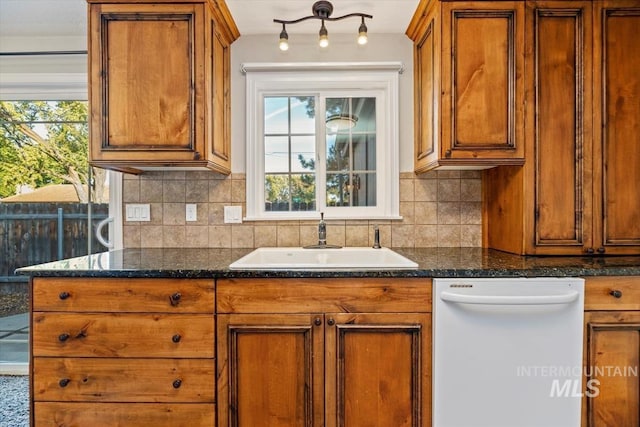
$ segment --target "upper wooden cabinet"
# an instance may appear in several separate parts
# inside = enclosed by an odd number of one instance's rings
[[[186,167],[206,167],[222,173],[230,173],[230,56],[229,45],[240,35],[223,0],[179,0],[168,2],[150,1],[89,0],[89,94],[91,112],[90,159],[94,166],[137,173],[147,167],[181,166]]]
[[[640,26],[640,0],[609,2],[573,1],[526,1],[526,54],[525,59],[526,103],[526,164],[522,167],[501,167],[485,172],[486,242],[489,247],[522,254],[638,254],[640,248],[640,58],[628,53],[637,49],[637,37],[633,34]]]
[[[414,42],[415,132],[415,172],[421,172],[443,166],[484,168],[504,164],[522,164],[524,160],[523,113],[524,85],[523,75],[524,57],[524,1],[443,2],[436,0],[421,0],[406,33]]]

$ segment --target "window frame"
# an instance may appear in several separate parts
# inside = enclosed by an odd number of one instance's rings
[[[399,209],[399,74],[404,69],[400,62],[380,62],[376,63],[254,63],[242,65],[242,70],[246,75],[246,133],[247,137],[246,160],[246,220],[295,220],[316,219],[321,211],[330,219],[401,219]],[[316,211],[266,211],[264,184],[265,171],[264,158],[264,100],[265,96],[315,96],[318,101],[330,97],[376,97],[376,206],[326,207],[326,199],[317,194]],[[316,113],[316,189],[322,184],[326,186],[326,129],[318,118],[324,116],[324,102],[318,102]]]
[[[0,72],[0,101],[60,101],[67,100],[88,102],[88,86],[86,73],[59,73],[53,72],[31,73],[10,73]],[[109,170],[109,217],[113,219],[108,225],[109,241],[111,245],[109,251],[123,249],[122,198],[122,184],[123,178],[122,173]],[[91,120],[89,111],[88,122]],[[53,52],[52,57],[57,55]]]

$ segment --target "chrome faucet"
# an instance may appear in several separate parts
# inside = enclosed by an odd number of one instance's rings
[[[320,213],[321,217],[320,221],[318,225],[318,245],[321,246],[326,246],[326,224],[324,220],[324,213],[322,212]]]
[[[376,249],[380,249],[382,248],[380,244],[380,234],[378,224],[374,225],[374,243],[373,248]]]
[[[332,245],[328,245],[326,242],[326,223],[324,220],[324,213],[322,212],[320,213],[321,217],[318,226],[318,243],[314,245],[303,246],[304,249],[338,249],[342,246]]]

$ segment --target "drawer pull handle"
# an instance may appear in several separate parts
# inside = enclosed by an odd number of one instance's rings
[[[65,300],[69,298],[71,294],[65,291],[64,291],[59,294],[59,299],[61,300]]]
[[[319,326],[323,323],[322,322],[321,318],[317,317],[314,320],[314,324],[317,326]]]
[[[175,334],[174,336],[173,334],[172,341],[175,343],[179,343],[181,340],[181,335],[179,334]]]
[[[621,298],[622,296],[622,292],[619,290],[611,290],[610,293],[610,295],[616,298]]]
[[[58,339],[60,342],[64,342],[70,338],[70,335],[66,333],[63,333],[59,335]]]
[[[176,306],[178,305],[181,299],[181,295],[178,291],[170,296],[170,301],[171,305],[175,307]]]
[[[329,326],[333,326],[335,324],[335,320],[333,318],[329,318],[327,322]]]
[[[67,378],[64,378],[59,381],[59,386],[63,388],[67,386],[70,382],[71,380]]]
[[[181,379],[175,379],[172,384],[174,389],[176,389],[180,388],[182,383]]]

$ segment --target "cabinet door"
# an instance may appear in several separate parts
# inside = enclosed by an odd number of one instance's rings
[[[415,427],[429,426],[431,422],[430,393],[431,375],[431,314],[341,314],[325,315],[326,339],[326,427],[344,426]]]
[[[439,158],[440,126],[440,36],[441,29],[440,24],[439,5],[436,1],[430,9],[424,19],[423,27],[419,30],[422,34],[415,44],[414,51],[414,88],[415,92],[414,99],[415,117],[414,121],[415,143],[414,153],[415,157],[414,172],[422,172],[428,169]]]
[[[595,311],[585,313],[585,345],[584,356],[585,372],[584,385],[585,395],[583,403],[583,426],[588,427],[615,426],[640,426],[640,384],[638,378],[638,366],[640,366],[640,312],[636,311]]]
[[[525,58],[527,81],[526,102],[527,180],[531,185],[527,200],[534,200],[529,212],[532,218],[532,232],[527,240],[527,253],[581,253],[585,247],[591,247],[592,216],[591,187],[591,87],[592,83],[591,42],[591,2],[575,1],[542,1],[527,2],[526,39],[526,54]]]
[[[640,155],[640,56],[638,52],[638,30],[640,26],[640,1],[636,0],[594,2],[594,95],[595,99],[594,112],[596,132],[594,136],[594,172],[595,227],[596,235],[594,241],[597,251],[607,253],[638,253],[640,249]]]
[[[324,385],[323,328],[322,315],[296,315],[292,314],[256,315],[222,315],[218,316],[218,409],[218,426],[269,427],[308,427],[323,426],[323,389]]]
[[[446,2],[442,4],[442,82],[443,86],[442,109],[442,157],[446,159],[503,159],[524,158],[523,130],[524,2],[504,1],[488,2]]]
[[[204,156],[203,143],[204,114],[195,99],[204,89],[204,35],[203,4],[91,4],[90,9],[91,159],[99,166],[108,161],[126,161],[130,166],[140,162],[180,162],[197,160]]]
[[[210,168],[223,173],[229,173],[231,168],[230,159],[230,57],[229,44],[218,30],[215,20],[211,17],[209,30],[211,34],[208,39],[210,52],[210,71],[206,73],[210,78],[210,95],[207,100],[211,105],[211,112],[208,116],[209,123],[208,127],[208,148],[209,152],[208,159]]]

